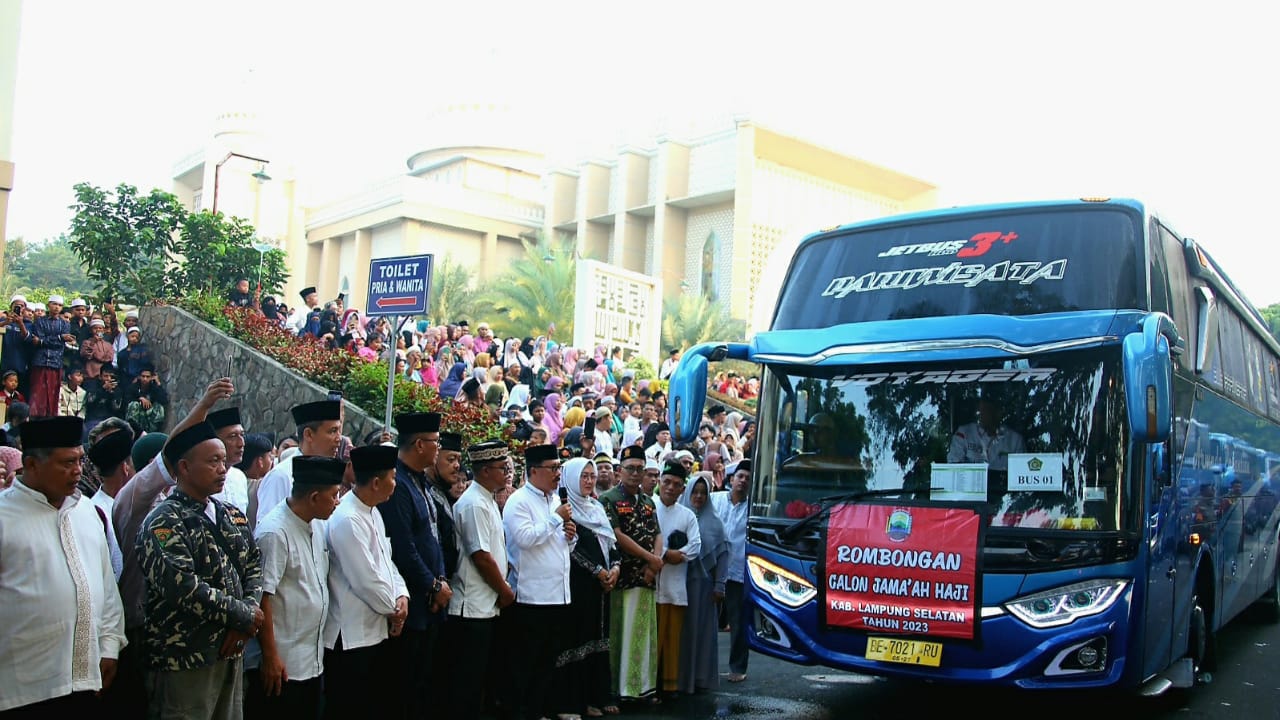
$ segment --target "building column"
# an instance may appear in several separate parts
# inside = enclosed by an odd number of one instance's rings
[[[503,268],[499,267],[497,255],[497,247],[498,235],[493,232],[486,232],[482,239],[478,280],[487,281],[499,274]]]
[[[13,0],[0,3],[0,277],[4,272],[3,256],[6,243],[6,234],[8,203],[14,181],[15,167],[12,161],[12,121],[14,114],[16,79],[22,4],[21,0]]]
[[[341,239],[337,237],[324,238],[321,252],[316,284],[317,292],[322,301],[335,297],[338,291],[338,287]]]
[[[352,285],[350,289],[351,298],[348,302],[348,307],[358,307],[367,309],[367,300],[369,277],[369,268],[371,260],[371,244],[372,232],[367,229],[358,229],[355,233],[354,240],[355,246],[355,267],[351,269],[350,277]]]

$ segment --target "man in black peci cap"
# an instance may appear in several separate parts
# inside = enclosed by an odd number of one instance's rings
[[[245,447],[245,433],[239,407],[229,407],[208,413],[206,418],[224,444],[227,455],[227,476],[223,491],[215,497],[232,504],[248,515],[248,479],[244,472],[237,467],[243,459]]]
[[[336,508],[346,463],[330,457],[299,456],[293,461],[293,486],[289,497],[264,517],[254,532],[262,557],[262,607],[266,620],[260,642],[262,651],[261,672],[251,678],[247,693],[255,694],[264,717],[319,717],[322,694],[323,656],[316,632],[324,625],[329,609],[328,573],[329,565],[324,525]]]
[[[354,489],[343,496],[328,524],[328,546],[330,554],[331,611],[324,627],[326,717],[403,718],[402,709],[396,704],[402,689],[383,671],[388,638],[401,635],[408,613],[408,590],[392,559],[392,553],[380,509],[394,493],[397,453],[395,446],[372,445],[353,448],[350,459],[354,476]]]
[[[335,457],[341,440],[342,418],[341,400],[322,400],[293,406],[291,412],[296,428],[301,456]],[[254,521],[254,526],[288,496],[292,489],[294,456],[281,461],[264,477],[257,490],[256,499],[257,512]]]
[[[445,563],[445,576],[450,578],[454,576],[458,562],[458,548],[454,532],[453,505],[455,500],[451,493],[454,483],[467,479],[461,468],[462,437],[459,433],[441,432],[439,437],[440,443],[434,462],[423,470],[428,480],[428,497],[434,503],[438,529],[438,535]]]
[[[86,717],[101,709],[94,694],[112,684],[119,651],[125,644],[123,609],[110,564],[103,526],[93,505],[75,492],[81,469],[83,420],[74,416],[29,420],[20,427],[23,450],[23,473],[0,497],[0,557],[8,559],[0,565],[0,624],[7,636],[5,660],[0,668],[0,713],[36,717]]]
[[[402,712],[407,718],[434,705],[430,688],[435,673],[434,660],[436,642],[452,592],[446,576],[435,505],[428,496],[429,484],[425,472],[435,461],[440,443],[441,416],[437,413],[410,413],[396,416],[397,442],[396,486],[392,497],[380,508],[392,549],[392,558],[409,591],[409,611],[403,633],[388,644],[399,674],[392,683],[395,696],[403,705]]]
[[[317,290],[313,285],[302,289],[299,294],[303,302],[300,306],[295,307],[286,320],[286,327],[290,329],[296,334],[301,334],[306,325],[307,318],[312,310],[319,306]]]
[[[136,541],[146,588],[143,655],[153,673],[149,716],[159,718],[237,716],[224,709],[241,702],[243,690],[242,658],[246,642],[257,634],[265,619],[260,605],[262,586],[261,554],[247,531],[248,521],[235,506],[211,498],[224,487],[225,476],[225,449],[209,422],[199,422],[171,436],[161,453],[176,473],[177,488],[146,517]]]

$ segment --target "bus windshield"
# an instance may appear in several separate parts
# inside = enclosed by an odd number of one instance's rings
[[[823,328],[855,322],[979,314],[1025,315],[1070,311],[1145,307],[1145,292],[1140,293],[1141,222],[1134,216],[1118,209],[1070,209],[994,213],[855,231],[805,243],[797,253],[780,297],[772,330]]]
[[[1137,497],[1125,480],[1124,455],[1128,440],[1119,352],[1115,347],[1040,355],[1026,360],[929,364],[819,367],[769,366],[760,400],[756,481],[753,485],[753,516],[782,519],[801,518],[820,509],[822,498],[906,488],[914,499],[987,503],[991,527],[1087,531],[1135,530]]]

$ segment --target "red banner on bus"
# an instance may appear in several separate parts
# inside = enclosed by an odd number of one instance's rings
[[[867,631],[964,639],[974,639],[979,602],[978,565],[982,516],[972,508],[858,504],[837,506],[830,511],[826,537],[826,554],[823,569],[826,625]]]

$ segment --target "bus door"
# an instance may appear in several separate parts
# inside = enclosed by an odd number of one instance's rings
[[[1175,599],[1178,585],[1191,579],[1178,577],[1182,572],[1176,567],[1179,530],[1179,491],[1175,471],[1181,464],[1171,453],[1172,443],[1167,442],[1159,445],[1136,445],[1146,451],[1133,457],[1144,457],[1144,462],[1133,465],[1144,473],[1146,492],[1144,540],[1146,547],[1146,603],[1142,610],[1145,623],[1145,674],[1165,669],[1186,645],[1186,623],[1174,621],[1177,616]]]

